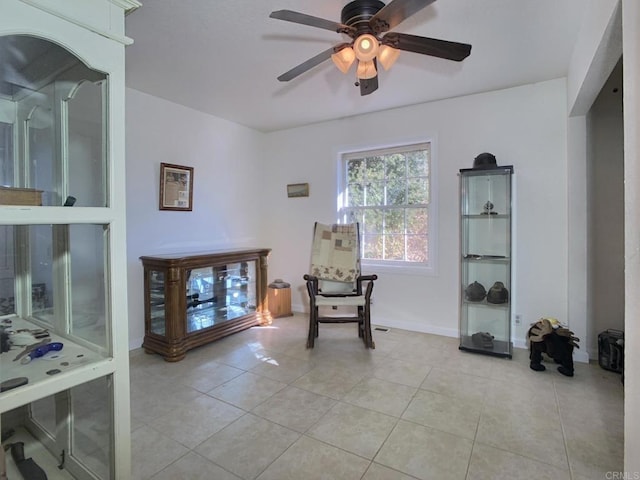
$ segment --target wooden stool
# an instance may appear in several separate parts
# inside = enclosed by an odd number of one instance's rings
[[[286,283],[279,279],[278,279],[268,285],[268,304],[271,315],[274,318],[284,317],[293,315],[291,308],[291,293],[290,284]]]

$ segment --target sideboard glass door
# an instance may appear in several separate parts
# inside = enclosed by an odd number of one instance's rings
[[[149,293],[149,317],[150,324],[149,328],[152,333],[159,335],[164,336],[166,331],[165,312],[165,274],[163,271],[153,270],[148,271]]]
[[[256,311],[256,260],[245,262],[238,262],[225,265],[199,268],[187,271],[186,287],[187,333],[211,327]]]

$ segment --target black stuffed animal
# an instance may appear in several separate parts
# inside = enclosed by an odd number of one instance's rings
[[[4,327],[0,327],[0,353],[8,352],[9,351],[11,346],[9,334],[6,332]]]
[[[558,364],[558,371],[562,374],[570,377],[574,375],[573,354],[574,347],[579,349],[579,339],[575,337],[573,332],[564,327],[561,327],[558,321],[554,319],[543,318],[532,325],[527,334],[530,351],[530,369],[537,371],[543,371],[547,368],[542,364],[542,354],[545,353],[550,357]]]

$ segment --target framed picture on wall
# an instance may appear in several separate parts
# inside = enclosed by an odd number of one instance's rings
[[[287,184],[287,193],[288,197],[309,197],[309,183],[299,183],[297,184]]]
[[[160,183],[159,210],[192,211],[193,185],[193,175],[194,169],[191,167],[165,163],[161,163],[160,170]]]

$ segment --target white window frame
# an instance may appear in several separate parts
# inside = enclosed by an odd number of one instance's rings
[[[347,223],[345,211],[347,181],[346,166],[347,161],[354,158],[376,155],[385,155],[397,152],[407,151],[422,147],[428,144],[430,148],[429,169],[429,202],[427,206],[428,214],[427,236],[428,248],[428,262],[410,262],[386,260],[361,259],[364,273],[390,273],[431,276],[437,275],[438,244],[437,215],[438,211],[437,204],[437,142],[435,137],[401,144],[362,148],[338,152],[338,179],[337,214],[339,223]]]

